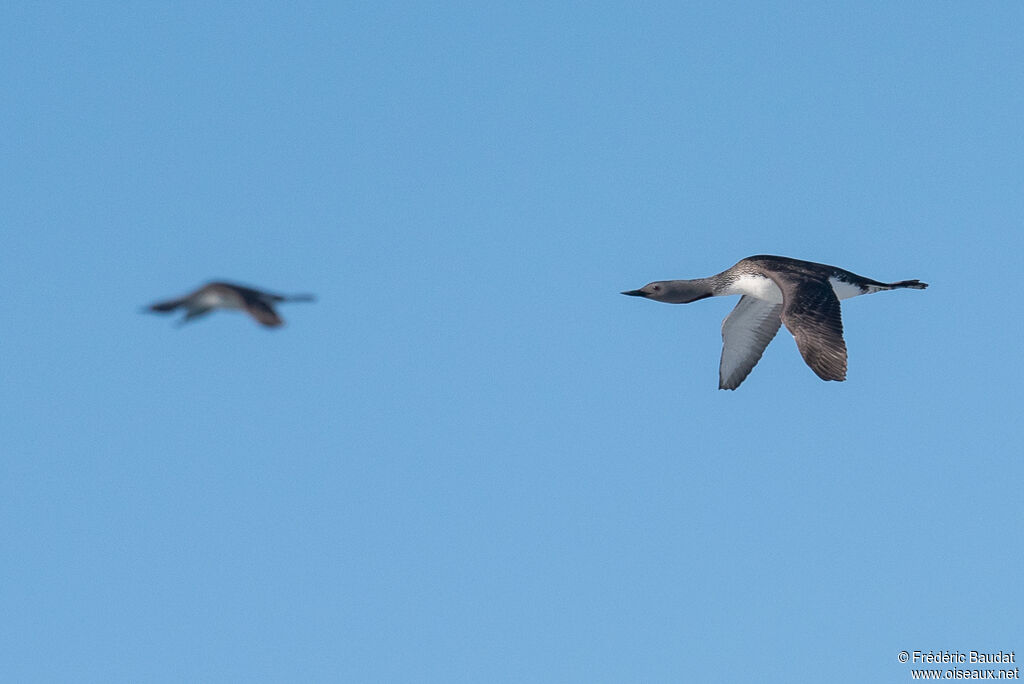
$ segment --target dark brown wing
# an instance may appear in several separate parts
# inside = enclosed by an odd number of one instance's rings
[[[274,327],[281,326],[283,321],[269,304],[257,299],[245,301],[246,311],[257,321],[261,324],[268,327]]]
[[[840,381],[845,380],[847,365],[847,353],[843,336],[840,303],[827,279],[817,280],[800,280],[794,281],[776,280],[783,293],[784,301],[781,319],[795,338],[799,350],[808,366],[822,379]]]

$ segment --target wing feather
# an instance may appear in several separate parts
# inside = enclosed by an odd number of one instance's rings
[[[800,280],[796,281],[776,281],[783,293],[784,301],[781,317],[782,321],[793,335],[799,350],[807,365],[823,380],[841,381],[845,379],[847,367],[847,352],[843,336],[840,302],[828,280]]]
[[[782,305],[744,295],[730,314],[723,322],[722,329],[723,346],[720,367],[720,389],[736,389],[745,379],[760,359],[766,347],[775,336],[781,324]]]
[[[250,300],[245,302],[245,310],[257,321],[261,324],[268,327],[275,327],[283,325],[283,321],[272,307],[268,304],[260,300]]]

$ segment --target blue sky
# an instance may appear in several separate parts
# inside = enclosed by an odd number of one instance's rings
[[[899,650],[1024,651],[1021,623],[1021,326],[1016,299],[1024,206],[1024,11],[1018,3],[444,3],[8,3],[0,13],[0,242],[6,325],[0,337],[0,678],[9,681],[610,681],[908,681]],[[831,263],[879,280],[922,278],[930,289],[884,293],[844,302],[849,381],[824,384],[806,367],[784,331],[738,392],[716,390],[721,324],[732,298],[672,307],[618,295],[652,280],[708,276],[758,252]],[[183,328],[139,308],[217,277],[320,298],[281,308],[287,326],[268,332],[239,314],[219,314]]]

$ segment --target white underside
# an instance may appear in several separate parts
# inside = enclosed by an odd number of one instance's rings
[[[207,308],[244,309],[244,302],[238,297],[227,297],[219,293],[211,292],[204,292],[198,298],[197,304],[202,307]]]
[[[770,303],[783,303],[782,291],[769,277],[755,275],[745,275],[732,282],[727,291],[723,293],[728,295],[735,294],[747,295]],[[866,293],[859,287],[830,276],[829,281],[838,299],[846,299]]]
[[[782,293],[778,286],[768,277],[756,275],[744,275],[732,282],[724,294],[735,294],[748,295],[757,299],[774,303],[783,303]]]
[[[844,299],[865,294],[866,292],[858,286],[849,283],[833,277],[829,279],[838,300]],[[869,288],[868,292],[873,291]]]

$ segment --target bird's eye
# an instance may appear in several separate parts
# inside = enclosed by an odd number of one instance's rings
[[[653,291],[660,291],[660,286],[655,285],[655,286],[652,287]]]

